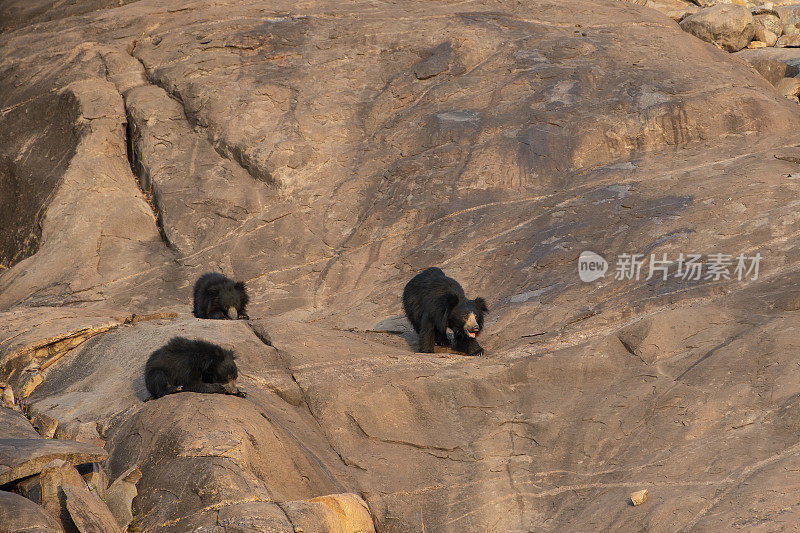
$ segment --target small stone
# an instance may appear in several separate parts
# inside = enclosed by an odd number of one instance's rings
[[[37,432],[43,437],[47,439],[52,439],[56,432],[58,425],[58,421],[55,419],[45,414],[41,413],[35,416],[33,420],[33,425]]]
[[[13,390],[11,386],[12,385],[8,385],[3,389],[2,400],[4,404],[11,407],[15,405],[15,399]]]
[[[648,496],[647,488],[639,491],[634,492],[630,495],[630,499],[633,505],[637,506],[645,502]]]
[[[766,48],[767,44],[766,43],[762,41],[754,40],[749,43],[747,47],[749,49]]]

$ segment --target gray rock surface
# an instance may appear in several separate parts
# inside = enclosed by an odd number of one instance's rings
[[[730,530],[756,524],[775,529],[800,519],[796,506],[800,381],[795,332],[800,305],[798,108],[740,57],[788,60],[789,49],[748,50],[732,55],[693,38],[655,10],[610,0],[503,2],[239,2],[142,0],[116,6],[7,0],[0,43],[0,178],[6,230],[0,242],[0,381],[11,385],[26,414],[51,416],[67,437],[84,423],[96,428],[109,457],[103,466],[111,480],[139,467],[134,525],[146,531],[330,528],[364,528],[365,507],[348,495],[320,504],[320,496],[358,494],[379,532],[579,530]],[[401,313],[400,292],[413,273],[438,264],[472,295],[485,295],[491,309],[481,341],[488,356],[474,359],[444,349],[421,355]],[[150,353],[174,335],[202,338],[236,350],[244,398],[183,393],[148,402],[141,372]],[[758,280],[614,280],[614,258],[624,253],[696,253],[764,256]],[[198,274],[214,270],[248,282],[251,321],[201,321],[190,316],[192,286]],[[581,283],[576,260],[587,249],[612,261],[605,279]],[[644,488],[650,497],[635,509],[625,500]],[[37,438],[47,446],[89,446]]]
[[[735,52],[746,47],[754,37],[756,28],[753,17],[746,7],[730,4],[720,4],[702,10],[683,19],[680,24],[681,28],[699,38],[715,45],[729,52]]]

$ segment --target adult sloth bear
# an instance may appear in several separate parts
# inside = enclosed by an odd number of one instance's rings
[[[489,312],[484,298],[467,299],[464,290],[457,281],[446,276],[440,268],[432,267],[424,270],[412,278],[405,287],[403,294],[403,305],[406,315],[419,336],[419,351],[430,353],[434,351],[434,345],[448,346],[447,327],[454,332],[454,348],[471,356],[484,354],[484,350],[478,343],[476,338],[483,328],[484,314]]]
[[[247,319],[246,306],[249,300],[246,291],[244,282],[236,282],[219,273],[213,272],[201,275],[195,284],[193,294],[194,298],[193,313],[196,318],[219,319]]]
[[[238,372],[233,352],[211,343],[199,340],[191,340],[181,337],[174,337],[166,344],[151,354],[146,364],[145,375],[146,387],[154,399],[177,392],[219,393],[246,397],[246,394],[236,387]]]

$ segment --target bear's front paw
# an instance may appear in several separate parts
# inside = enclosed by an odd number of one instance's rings
[[[483,348],[478,345],[469,348],[467,352],[467,355],[472,356],[483,356],[485,352]]]
[[[241,398],[245,398],[247,397],[247,393],[243,392],[245,391],[238,390],[237,391],[234,395],[239,397]]]
[[[249,320],[249,315],[245,314],[240,314],[238,317],[239,320]]]

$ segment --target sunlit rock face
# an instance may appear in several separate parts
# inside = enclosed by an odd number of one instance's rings
[[[29,415],[46,414],[62,425],[95,422],[110,458],[103,463],[112,479],[139,467],[133,519],[145,531],[325,528],[363,531],[366,508],[377,532],[718,528],[793,522],[800,368],[795,362],[798,297],[798,107],[744,61],[688,34],[664,14],[629,3],[599,0],[560,2],[169,2],[89,2],[82,8],[12,0],[0,22],[0,143],[0,384],[10,387]],[[469,298],[486,297],[489,310],[480,340],[486,356],[468,357],[444,347],[423,356],[402,311],[401,292],[412,275],[434,265],[460,282]],[[236,351],[242,397],[181,393],[148,402],[142,374],[148,355],[175,336],[203,339]],[[202,320],[191,317],[193,283],[210,270],[247,283],[249,320]],[[730,255],[729,276],[677,276],[674,261],[665,275],[650,269],[654,259],[677,261],[681,254]],[[608,262],[604,275],[582,282],[578,261],[581,256]],[[737,258],[759,255],[760,271],[737,275]],[[628,495],[644,488],[650,496],[634,510]],[[640,270],[625,270],[624,258],[642,258]]]

